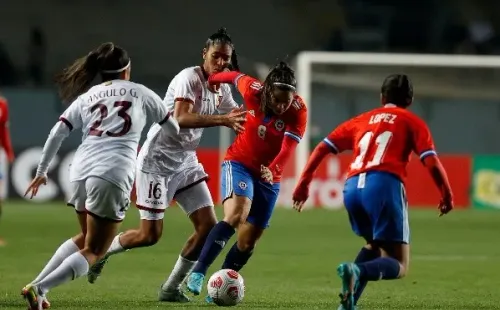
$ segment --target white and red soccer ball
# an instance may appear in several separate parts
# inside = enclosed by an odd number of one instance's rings
[[[244,283],[243,277],[237,272],[233,270],[229,269],[223,269],[216,272],[212,275],[208,281],[207,286],[208,295],[210,296],[215,304],[219,306],[235,306],[243,300],[245,288]]]

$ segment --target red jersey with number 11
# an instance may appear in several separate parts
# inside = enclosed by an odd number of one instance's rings
[[[232,160],[241,163],[256,175],[260,176],[260,165],[269,166],[280,152],[284,137],[287,136],[299,142],[300,142],[306,128],[307,118],[307,109],[300,96],[295,97],[290,107],[284,114],[276,116],[267,116],[261,111],[260,107],[262,88],[261,82],[254,78],[241,74],[236,78],[235,83],[245,102],[247,110],[245,126],[245,131],[238,135],[226,153],[225,160]],[[281,178],[281,172],[274,174],[274,182],[279,182]]]
[[[347,177],[370,171],[383,171],[394,174],[404,182],[406,177],[406,168],[412,152],[416,153],[422,159],[427,156],[436,154],[433,139],[426,123],[410,111],[388,104],[383,107],[378,108],[362,114],[345,122],[338,127],[325,138],[324,142],[330,146],[335,153],[339,153],[345,150],[353,150],[353,159],[348,171]]]

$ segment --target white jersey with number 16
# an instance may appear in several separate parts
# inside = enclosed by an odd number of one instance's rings
[[[99,177],[114,184],[126,192],[130,192],[134,183],[137,152],[140,138],[148,116],[154,122],[162,124],[169,119],[171,114],[158,95],[143,85],[123,80],[113,80],[93,87],[76,99],[60,117],[60,121],[66,124],[71,130],[81,128],[83,135],[81,144],[76,151],[70,171],[70,182],[85,180],[91,176]]]

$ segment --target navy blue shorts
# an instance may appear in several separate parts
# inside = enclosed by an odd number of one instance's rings
[[[280,183],[274,183],[272,184],[264,182],[259,178],[254,176],[246,167],[239,163],[234,161],[224,161],[222,165],[221,176],[221,189],[223,201],[232,197],[233,194],[249,198],[252,202],[250,211],[247,220],[250,223],[261,228],[267,228],[269,224],[275,205],[277,201],[280,187]]]
[[[398,177],[390,173],[375,171],[355,175],[346,180],[344,188],[344,204],[348,213],[352,229],[355,233],[369,241],[385,241],[409,243],[410,233],[408,215],[408,206],[405,189],[404,185]]]

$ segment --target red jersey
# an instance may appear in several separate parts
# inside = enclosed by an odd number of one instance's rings
[[[406,168],[412,152],[416,153],[422,159],[427,156],[436,154],[433,139],[426,123],[410,111],[388,104],[383,107],[378,108],[362,114],[343,123],[332,132],[324,140],[336,153],[346,150],[353,150],[353,159],[348,171],[347,177],[370,171],[383,171],[397,175],[404,183],[406,176]]]
[[[300,96],[296,96],[289,109],[281,115],[277,116],[267,116],[260,110],[261,94],[263,86],[257,79],[244,75],[240,75],[236,78],[235,83],[244,100],[247,110],[245,126],[245,131],[238,135],[226,153],[225,160],[232,160],[240,163],[249,169],[256,175],[260,176],[260,171],[261,165],[269,166],[280,152],[285,135],[299,142],[300,142],[306,128],[307,118],[307,109]],[[277,173],[273,173],[275,183],[281,181],[281,170]]]
[[[10,162],[14,159],[14,153],[11,142],[9,127],[9,111],[7,101],[6,99],[0,96],[0,143],[6,154]]]

